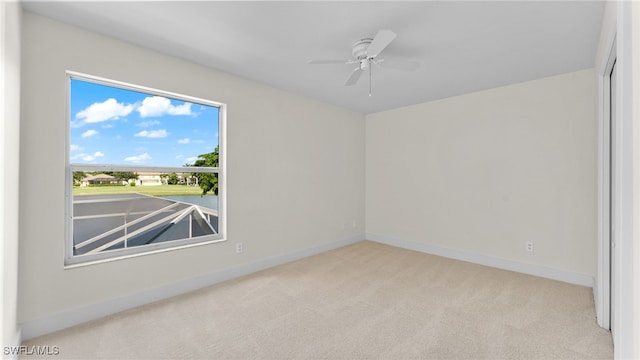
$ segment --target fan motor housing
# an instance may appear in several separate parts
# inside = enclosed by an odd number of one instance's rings
[[[369,38],[364,38],[354,42],[353,46],[352,53],[355,58],[359,60],[367,59],[367,50],[373,39]]]

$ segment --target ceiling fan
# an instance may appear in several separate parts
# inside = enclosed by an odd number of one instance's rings
[[[377,57],[397,36],[393,31],[384,29],[378,31],[374,38],[365,38],[355,41],[353,45],[352,52],[354,59],[344,60],[310,60],[308,64],[345,64],[349,65],[356,64],[357,66],[353,71],[344,84],[346,86],[351,86],[356,84],[364,71],[369,71],[369,96],[371,96],[371,72],[373,65],[407,71],[415,71],[420,67],[420,63],[414,61],[392,60],[387,60]]]

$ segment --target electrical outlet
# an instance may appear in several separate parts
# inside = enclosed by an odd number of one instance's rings
[[[237,243],[236,246],[236,253],[242,253],[244,249],[243,247],[243,243]]]
[[[532,252],[534,251],[534,247],[532,242],[527,242],[526,245],[526,251],[528,252]]]

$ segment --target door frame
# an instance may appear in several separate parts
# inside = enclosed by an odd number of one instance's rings
[[[607,329],[611,329],[611,297],[613,289],[611,289],[611,247],[610,229],[611,199],[610,195],[611,163],[610,159],[611,139],[611,130],[610,75],[617,56],[616,32],[615,27],[610,33],[605,44],[605,50],[603,54],[603,60],[597,74],[599,82],[599,106],[598,135],[598,239],[597,280],[594,289],[594,297],[596,304],[597,321],[600,326]]]

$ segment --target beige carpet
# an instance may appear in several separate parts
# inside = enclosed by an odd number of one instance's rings
[[[47,358],[128,358],[279,359],[605,359],[614,357],[610,333],[596,326],[592,289],[396,248],[364,240],[356,244],[220,284],[192,293],[131,310],[29,341],[23,345],[59,346],[61,355]]]

